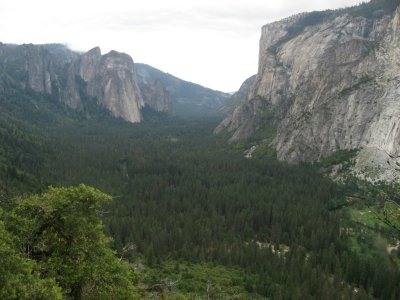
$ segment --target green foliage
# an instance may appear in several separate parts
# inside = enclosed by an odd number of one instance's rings
[[[215,295],[239,293],[243,297],[281,299],[301,298],[310,299],[341,299],[397,298],[400,294],[398,285],[399,271],[390,264],[378,264],[381,257],[356,250],[356,241],[361,250],[375,240],[367,238],[366,243],[346,229],[350,218],[340,204],[346,203],[346,195],[358,192],[359,187],[354,183],[340,184],[322,176],[318,165],[303,164],[292,166],[275,161],[266,141],[261,143],[252,160],[243,159],[243,150],[248,148],[246,143],[238,143],[235,148],[227,145],[223,139],[211,135],[219,119],[203,119],[181,120],[147,113],[143,124],[129,124],[104,116],[88,119],[72,112],[64,113],[60,107],[50,115],[52,107],[34,96],[28,97],[34,104],[26,104],[26,112],[20,105],[6,105],[0,114],[3,138],[1,163],[32,175],[37,181],[27,181],[15,174],[8,176],[0,172],[1,181],[26,191],[35,188],[39,190],[48,183],[67,186],[86,183],[116,196],[114,201],[97,190],[83,186],[75,188],[52,188],[42,195],[24,197],[14,205],[6,224],[16,239],[14,252],[33,262],[32,268],[42,280],[54,280],[62,288],[64,297],[88,299],[127,298],[136,296],[132,282],[138,281],[136,274],[110,250],[110,239],[103,234],[102,219],[119,252],[128,244],[136,244],[135,253],[123,256],[134,262],[139,257],[143,258],[146,279],[140,280],[147,292],[170,298],[205,297],[204,281],[207,276],[215,283]],[[149,288],[167,278],[180,279],[179,287],[170,294]],[[347,153],[340,153],[327,161],[328,166],[347,159]],[[271,115],[267,109],[261,121],[271,125]],[[15,159],[14,152],[20,153],[26,160]],[[35,104],[41,107],[41,114],[36,115]],[[180,264],[172,270],[171,260]],[[258,142],[273,135],[265,134]]]
[[[102,216],[108,232],[113,236],[116,248],[121,250],[126,244],[136,244],[138,253],[144,255],[146,264],[155,268],[163,260],[184,260],[198,264],[211,263],[227,267],[236,266],[243,271],[245,293],[260,297],[289,298],[297,293],[310,298],[328,299],[350,294],[351,286],[357,286],[366,300],[366,290],[373,288],[375,297],[384,298],[388,292],[398,294],[396,287],[379,283],[374,279],[379,270],[383,278],[397,278],[398,273],[383,272],[372,263],[367,271],[363,269],[364,260],[357,259],[361,255],[351,249],[351,236],[341,234],[341,211],[330,211],[329,199],[343,202],[348,189],[321,176],[316,165],[288,166],[262,155],[251,160],[243,159],[243,152],[226,145],[224,141],[212,136],[212,130],[219,120],[197,120],[187,121],[153,118],[147,123],[132,125],[117,121],[98,122],[94,120],[65,123],[47,130],[53,147],[45,158],[41,175],[46,180],[65,185],[86,182],[119,197],[105,205],[108,212]],[[63,227],[55,227],[41,235],[37,244],[24,230],[22,236],[34,246],[41,270],[60,276],[56,269],[61,268],[65,274],[58,281],[65,291],[87,290],[82,280],[91,269],[96,283],[100,280],[96,274],[101,274],[97,258],[81,259],[86,256],[76,248],[72,253],[83,263],[74,273],[69,267],[73,262],[62,257],[66,254],[49,241],[64,231]],[[55,207],[61,207],[68,202],[57,200],[50,206],[49,214],[30,208],[38,205],[40,197],[29,197],[29,209],[15,210],[16,217],[35,210],[41,221],[29,214],[22,219],[32,228],[51,220],[50,213]],[[271,246],[285,244],[291,250],[283,256],[272,252]],[[193,293],[183,289],[193,279],[182,277],[182,293]],[[50,259],[49,249],[58,254],[59,259]],[[78,223],[66,227],[72,235]],[[66,215],[66,220],[74,220],[74,215]],[[96,228],[86,221],[85,227]],[[100,266],[113,265],[108,261]],[[68,246],[67,239],[60,242]],[[79,208],[78,201],[72,207]]]
[[[356,17],[364,17],[370,19],[378,19],[385,15],[392,14],[400,4],[400,0],[372,0],[367,2],[363,2],[358,5],[341,9],[335,10],[315,11],[304,14],[295,22],[288,27],[286,35],[279,40],[267,50],[276,55],[280,46],[302,33],[307,26],[314,26],[319,24],[329,18],[341,15],[346,13]]]
[[[39,136],[37,132],[20,124],[9,118],[1,118],[1,112],[0,115],[0,189],[7,194],[14,194],[18,191],[19,193],[30,190],[37,190],[41,185],[36,172],[41,166],[43,162],[43,154],[47,151],[44,143],[44,139]]]
[[[347,267],[345,273],[348,279],[354,276],[356,271],[352,269],[354,265],[363,265],[362,270],[364,274],[358,278],[358,282],[372,282],[375,296],[379,290],[379,297],[385,299],[396,298],[388,290],[393,289],[389,286],[396,286],[399,279],[399,270],[400,262],[396,255],[397,248],[400,238],[399,231],[396,227],[395,222],[396,217],[392,214],[393,219],[385,211],[388,206],[392,208],[399,206],[394,202],[398,200],[398,184],[391,185],[383,184],[374,184],[357,179],[349,177],[346,184],[354,187],[347,192],[352,196],[348,196],[344,205],[339,206],[344,212],[341,223],[342,227],[341,231],[349,237],[351,251],[353,252],[353,256],[351,266]],[[375,269],[377,273],[376,278],[372,278],[368,273]],[[388,288],[381,289],[384,284]]]
[[[3,221],[0,221],[0,299],[24,299],[28,300],[35,299],[39,300],[46,299],[52,300],[55,299],[62,299],[61,289],[52,278],[46,279],[42,279],[36,269],[35,261],[22,257],[16,249],[15,239],[10,233],[6,231]],[[2,212],[0,208],[0,216]]]
[[[201,297],[201,299],[266,299],[256,294],[251,294],[246,291],[245,273],[239,268],[208,264],[206,263],[195,264],[179,261],[166,261],[154,267],[144,270],[142,281],[143,298],[149,299],[158,295],[167,295],[169,299],[192,299],[195,297]]]
[[[256,131],[244,142],[246,149],[249,149],[252,145],[262,144],[266,145],[270,143],[276,135],[276,128],[274,124],[275,118],[275,113],[274,109],[271,104],[268,100],[262,97],[257,96],[257,101],[261,101],[263,107],[261,112],[258,115],[258,119],[256,123],[257,125]],[[242,143],[241,141],[237,143]]]
[[[267,140],[268,141],[264,141],[259,144],[253,154],[252,157],[259,159],[265,159],[272,160],[276,159],[277,155],[276,150],[272,148],[269,144],[269,141]]]
[[[356,83],[349,87],[343,89],[339,94],[341,96],[347,96],[352,92],[358,90],[363,85],[369,83],[374,80],[374,78],[370,76],[364,75],[366,76],[361,77],[361,79]]]
[[[337,13],[341,13],[345,12],[357,17],[361,16],[366,18],[373,19],[381,18],[384,14],[385,15],[393,13],[396,8],[400,5],[400,0],[373,0],[361,3],[359,5],[337,11]]]
[[[36,260],[39,272],[47,278],[55,278],[67,296],[76,299],[131,299],[134,295],[131,270],[122,262],[116,258],[115,253],[109,248],[110,240],[103,232],[103,226],[99,216],[102,203],[112,200],[109,196],[93,188],[81,185],[75,188],[49,188],[48,192],[41,195],[35,195],[19,200],[10,215],[9,226],[15,235],[19,237],[20,249],[29,258]]]
[[[341,164],[346,164],[344,165],[351,163],[351,160],[356,156],[359,151],[358,149],[354,149],[350,150],[339,150],[335,152],[329,156],[321,160],[320,165],[323,167],[330,167]]]

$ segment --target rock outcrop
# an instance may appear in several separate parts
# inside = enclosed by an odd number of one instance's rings
[[[24,54],[26,58],[25,70],[26,70],[28,77],[28,83],[29,87],[38,92],[42,93],[51,94],[52,90],[52,80],[51,76],[52,72],[52,63],[50,58],[46,55],[46,51],[41,47],[36,47],[32,45],[28,45],[24,50]]]
[[[34,91],[48,96],[52,99],[56,99],[73,109],[80,110],[85,110],[87,98],[95,99],[97,104],[107,109],[112,115],[133,123],[142,121],[141,110],[146,104],[137,83],[135,68],[132,58],[127,54],[111,51],[105,55],[101,54],[100,48],[97,47],[83,54],[76,53],[61,45],[54,44],[44,45],[12,45],[0,44],[0,59],[1,75],[6,77],[23,88],[28,88]],[[170,112],[170,102],[165,89],[157,82],[149,86],[146,96],[148,100],[148,106],[158,111]]]
[[[54,73],[57,64],[54,63],[52,55],[48,53],[44,47],[39,46],[35,46],[31,44],[20,46],[9,46],[1,43],[0,48],[0,55],[1,69],[4,75],[6,73],[17,80],[21,86],[29,88],[37,92],[45,94],[52,94],[52,82],[55,78]]]
[[[233,93],[226,103],[219,109],[220,112],[226,115],[227,115],[233,112],[236,107],[246,100],[247,96],[251,89],[255,81],[257,75],[253,75],[245,80],[242,84],[237,92]],[[226,125],[222,124],[215,129],[215,133],[218,133],[224,129],[225,126]]]
[[[160,79],[155,80],[150,82],[142,86],[141,90],[145,105],[149,107],[158,112],[172,112],[172,106],[169,93],[164,85]]]
[[[97,98],[99,103],[109,110],[115,117],[120,117],[129,122],[141,122],[141,117],[140,110],[144,105],[143,99],[136,81],[136,77],[133,60],[129,55],[122,53],[112,51],[102,56],[99,48],[97,47],[82,55],[79,62],[79,75],[84,80],[87,85],[87,91],[89,95]]]
[[[301,161],[318,160],[340,149],[360,149],[355,169],[362,176],[367,176],[372,179],[399,180],[400,149],[400,8],[383,13],[378,11],[373,17],[365,16],[361,13],[354,13],[355,8],[336,11],[317,12],[299,15],[263,26],[260,42],[259,67],[256,80],[245,101],[219,126],[218,131],[226,129],[232,132],[231,141],[249,137],[259,128],[262,113],[268,108],[274,112],[273,124],[278,131],[271,144],[277,151],[278,159],[293,163]]]

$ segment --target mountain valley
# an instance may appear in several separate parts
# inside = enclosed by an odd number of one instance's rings
[[[361,299],[400,299],[400,243],[399,126],[400,66],[399,62],[400,4],[397,0],[373,0],[353,7],[300,14],[263,26],[261,33],[258,74],[247,78],[238,91],[231,95],[183,80],[145,64],[135,63],[129,55],[114,50],[103,55],[98,46],[85,53],[76,52],[61,44],[0,44],[0,299]]]

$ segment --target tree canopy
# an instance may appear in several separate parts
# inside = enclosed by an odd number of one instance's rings
[[[133,271],[125,262],[118,259],[114,251],[110,247],[111,239],[104,234],[102,222],[100,218],[102,204],[111,200],[111,197],[94,188],[82,184],[76,187],[66,188],[50,187],[48,191],[40,195],[29,196],[18,200],[14,209],[10,212],[7,222],[9,229],[18,238],[16,242],[18,251],[29,261],[35,261],[35,269],[46,282],[57,282],[66,298],[81,299],[132,299],[135,295],[133,285],[135,278]],[[58,291],[55,286],[53,291]],[[31,265],[26,263],[27,268]]]

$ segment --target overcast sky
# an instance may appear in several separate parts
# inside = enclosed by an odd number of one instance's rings
[[[261,26],[299,12],[327,9],[350,6],[358,3],[362,0],[310,0],[306,1],[292,0],[146,0],[96,0],[0,0],[0,41],[4,43],[63,43],[75,50],[86,51],[96,46],[100,46],[104,54],[112,49],[130,54],[135,62],[145,63],[182,78],[211,88],[229,92],[237,90],[246,78],[257,72],[258,46]]]

